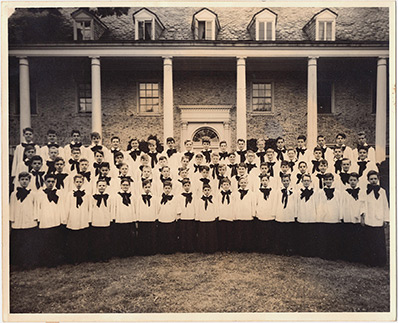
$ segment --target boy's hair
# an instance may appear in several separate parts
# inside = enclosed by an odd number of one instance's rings
[[[93,139],[94,137],[99,138],[101,138],[101,135],[97,132],[91,132],[90,134],[90,138]]]
[[[238,169],[240,167],[244,167],[246,169],[247,168],[245,163],[239,163],[238,165]]]
[[[162,167],[161,166],[161,171],[163,171],[165,169],[169,169],[170,171],[170,167],[166,165]]]
[[[322,159],[321,161],[320,159],[319,165],[323,165],[328,166],[328,161],[324,159]]]
[[[344,139],[346,139],[346,134],[344,133],[338,133],[335,138],[339,137],[340,136]]]
[[[339,146],[335,146],[337,145],[333,146],[333,149],[334,151],[338,149],[342,150],[343,149]]]
[[[112,136],[114,137],[111,137],[111,143],[114,139],[118,139],[120,142],[120,137],[116,136]]]
[[[247,156],[249,154],[253,154],[255,153],[251,150],[247,150],[247,154],[246,152]]]
[[[55,158],[54,163],[54,164],[58,162],[59,161],[63,161],[61,162],[65,163],[65,161],[61,156],[60,158],[59,156]]]
[[[76,174],[73,178],[74,183],[75,181],[75,180],[79,178],[83,180],[84,182],[84,176],[80,174]]]
[[[248,180],[248,176],[246,174],[245,176],[241,176],[238,181],[239,184],[242,180]]]
[[[260,164],[260,168],[263,166],[267,166],[265,167],[269,168],[267,163],[265,162],[264,162]]]
[[[294,147],[292,146],[290,146],[286,148],[287,152],[290,151],[295,151]]]
[[[152,186],[152,181],[148,179],[147,179],[143,181],[142,182],[142,187],[144,187],[149,184],[150,185]]]
[[[357,172],[351,172],[349,175],[349,177],[356,177],[354,178],[359,179],[360,176],[359,175]]]
[[[321,138],[325,138],[325,136],[323,135],[319,135],[318,134],[317,139]]]
[[[105,179],[100,178],[96,181],[96,185],[97,185],[101,182],[107,183]]]
[[[125,162],[123,162],[119,164],[121,166],[119,167],[125,166],[129,167],[129,165]]]
[[[300,161],[298,164],[299,168],[301,164],[306,164],[304,165],[308,166],[306,162],[304,161]],[[321,161],[322,163],[322,160]]]
[[[231,181],[227,178],[223,178],[221,181],[221,185],[225,183],[227,183],[231,185]]]
[[[25,177],[29,178],[30,181],[31,178],[31,174],[27,172],[20,172],[18,175],[18,180],[20,180],[22,178],[27,178]]]
[[[125,182],[128,182],[129,186],[131,183],[131,179],[128,177],[121,177],[121,181],[120,182],[121,184]]]
[[[265,177],[269,179],[271,177],[267,174],[261,174],[259,175],[260,179],[261,179]]]
[[[232,155],[236,157],[236,155],[235,151],[231,151],[230,153],[229,151],[228,157],[230,157]]]
[[[146,166],[143,166],[142,170],[147,169],[151,170],[151,167],[148,165],[144,165]]]
[[[290,181],[291,177],[291,174],[290,173],[288,174],[282,174],[281,176],[281,180],[283,180],[285,178],[289,178]]]
[[[334,180],[334,175],[333,174],[329,172],[330,173],[326,173],[324,176],[324,179],[329,179],[330,178]]]
[[[192,140],[188,139],[184,141],[184,145],[185,145],[189,142],[192,142]]]
[[[42,157],[38,155],[34,155],[33,157],[32,155],[31,162],[32,162],[36,160],[42,161],[40,162],[43,163],[43,161]]]
[[[345,157],[341,160],[343,161],[347,161],[347,159],[350,163],[351,165],[351,160],[348,158]]]
[[[239,138],[238,140],[237,138],[237,143],[241,142],[245,143],[245,140],[241,138]]]
[[[208,184],[203,184],[202,190],[205,190],[203,189],[207,188],[211,189],[211,186]]]
[[[218,169],[223,168],[225,167],[226,169],[227,165],[225,163],[221,163],[221,165],[220,163],[218,167],[220,168]]]
[[[147,154],[143,153],[142,155],[141,153],[140,160],[149,160],[149,156]]]
[[[99,153],[100,154],[104,157],[104,152],[101,150],[99,149],[94,151],[94,157],[95,155],[95,154]]]
[[[201,158],[199,157],[203,158],[204,157],[203,154],[199,153],[198,152],[195,156],[195,158]]]
[[[71,136],[72,136],[76,133],[80,135],[81,135],[80,131],[79,130],[75,130],[75,129],[71,131]]]
[[[379,174],[378,172],[374,170],[370,170],[367,174],[367,178],[368,180],[370,176],[375,175],[376,175],[379,180]]]
[[[159,161],[163,160],[167,160],[167,157],[163,155],[159,157]]]
[[[173,186],[171,181],[164,181],[163,184],[163,188],[167,187],[171,187],[172,189]]]
[[[55,180],[56,179],[54,174],[50,173],[47,173],[44,178],[46,180],[50,178],[53,178]]]
[[[24,149],[24,153],[27,151],[32,150],[36,151],[36,149],[34,145],[31,145],[29,144],[25,146]]]
[[[366,146],[360,146],[359,148],[358,146],[358,150],[357,148],[358,152],[361,150],[366,150],[364,151],[368,152],[368,147]]]
[[[309,173],[305,173],[304,175],[303,173],[302,180],[304,177],[308,177],[311,181],[311,175]]]
[[[204,171],[202,170],[210,171],[210,170],[209,166],[205,165],[204,165],[200,167],[200,172]]]
[[[149,147],[149,145],[153,146],[156,146],[156,141],[153,139],[149,139],[147,142]]]
[[[79,162],[81,163],[83,162],[87,162],[89,161],[85,158],[81,158]]]
[[[305,141],[307,140],[305,139],[307,139],[305,135],[299,135],[297,138],[297,140],[301,139]]]
[[[265,144],[266,140],[264,138],[261,138],[257,139],[257,144],[260,142],[264,142]]]
[[[270,147],[266,149],[266,153],[268,153],[268,151],[274,152],[274,149]]]
[[[206,137],[203,137],[202,140],[202,144],[207,143],[211,144],[210,143],[210,138]]]
[[[313,151],[314,152],[318,151],[322,152],[322,149],[320,147],[316,146]]]
[[[114,159],[117,159],[115,158],[121,156],[124,157],[123,153],[121,151],[117,151],[114,155]]]
[[[179,167],[178,170],[178,174],[180,175],[182,171],[187,170],[189,169],[185,167]]]
[[[224,140],[222,140],[221,142],[220,140],[219,146],[222,146],[220,145],[225,143],[226,144],[228,143]]]
[[[27,127],[23,129],[23,134],[24,134],[28,131],[34,133],[34,132],[33,128],[29,127]]]
[[[173,137],[169,137],[166,139],[166,143],[172,142],[175,143],[175,139]]]
[[[71,152],[77,151],[81,153],[81,151],[80,147],[72,147],[71,150]]]
[[[276,138],[276,143],[278,140],[282,140],[285,141],[283,137],[279,136]]]
[[[284,160],[281,162],[281,167],[284,166],[289,166],[289,165],[288,161]]]
[[[211,157],[219,157],[219,154],[216,152],[212,152],[211,155]]]
[[[110,165],[109,162],[102,162],[100,167],[101,169],[105,167],[109,169],[110,169]]]
[[[359,136],[363,135],[366,136],[366,135],[365,131],[362,130],[358,132],[357,135]]]
[[[189,161],[189,157],[185,155],[182,155],[181,160],[182,162],[185,158],[186,159]]]
[[[182,185],[187,184],[187,183],[191,184],[191,182],[189,178],[184,178],[182,181]]]
[[[55,134],[56,135],[57,134],[55,130],[51,129],[50,128],[47,132],[47,135],[51,134]]]

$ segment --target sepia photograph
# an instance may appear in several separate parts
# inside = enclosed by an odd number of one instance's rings
[[[396,202],[395,1],[323,2],[232,1],[228,2],[69,2],[45,3],[6,1],[2,3],[2,55],[3,321],[105,321],[286,320],[396,320]]]

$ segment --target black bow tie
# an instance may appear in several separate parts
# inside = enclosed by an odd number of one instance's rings
[[[95,176],[98,176],[100,173],[100,169],[102,165],[102,163],[99,163],[95,162],[94,161],[93,166],[95,169]]]
[[[47,174],[52,174],[56,171],[55,166],[55,162],[53,161],[48,160],[47,162],[46,160],[46,164],[48,168]]]
[[[203,195],[201,198],[205,203],[205,209],[206,211],[209,203],[213,203],[212,200],[212,195],[206,196]]]
[[[319,169],[320,161],[318,160],[313,160],[311,161],[313,165],[312,172],[312,174],[316,172],[314,171],[318,171],[319,173]]]
[[[160,175],[160,180],[164,183],[166,181],[170,181],[171,183],[172,179],[170,177],[164,178],[163,175]]]
[[[358,171],[360,178],[363,174],[363,173],[365,170],[367,166],[368,161],[358,161],[357,163],[359,167],[359,171]]]
[[[129,180],[130,184],[131,183],[135,181],[130,177],[132,176],[123,175],[119,175],[121,176],[118,176],[120,180],[125,180],[125,179]]]
[[[23,202],[24,200],[28,195],[31,191],[32,190],[28,189],[21,187],[17,187],[17,191],[16,196],[18,201]]]
[[[322,159],[325,159],[325,155],[327,148],[328,147],[322,147],[318,146],[322,151]]]
[[[218,189],[222,188],[221,187],[222,181],[224,178],[228,178],[227,177],[222,175],[218,175]]]
[[[186,208],[188,204],[191,203],[192,203],[192,192],[186,193],[188,192],[184,192],[180,194],[183,195],[185,198],[185,206]]]
[[[284,188],[281,190],[282,194],[282,201],[284,208],[284,210],[287,206],[288,200],[288,196],[292,194],[293,193],[289,190],[285,188]]]
[[[65,178],[69,175],[65,173],[56,173],[58,174],[54,174],[54,175],[56,179],[56,183],[55,185],[57,189],[65,188],[64,187],[64,182]]]
[[[237,166],[239,165],[235,164],[228,164],[228,166],[231,170],[231,177],[233,177],[237,175]]]
[[[200,167],[202,166],[194,164],[193,167],[194,165],[194,173],[198,172],[199,171],[200,173]]]
[[[228,158],[228,152],[219,152],[220,160],[223,160]]]
[[[192,152],[188,152],[188,151],[183,154],[190,159],[188,160],[191,161],[194,155],[194,153]]]
[[[273,167],[275,164],[275,162],[267,162],[266,164],[268,165],[270,176],[274,177],[272,176],[274,176],[274,172]]]
[[[202,153],[205,157],[206,163],[210,163],[211,159],[211,156],[212,150],[203,150],[201,151]]]
[[[122,198],[122,203],[127,206],[129,206],[131,203],[131,199],[130,199],[132,194],[129,192],[118,192],[118,193]]]
[[[293,161],[288,161],[289,166],[292,172],[294,170],[295,162]]]
[[[224,204],[226,198],[227,201],[227,204],[230,204],[230,196],[231,192],[230,190],[224,191],[223,190],[221,191],[222,197],[222,204]]]
[[[97,150],[98,151],[102,150],[102,145],[96,145],[91,148],[91,149],[94,154]]]
[[[36,146],[36,144],[32,142],[33,143],[21,143],[22,147],[26,148],[28,146]]]
[[[94,198],[97,202],[97,207],[100,207],[101,205],[102,200],[105,206],[106,208],[107,206],[107,201],[109,197],[109,194],[105,193],[103,194],[94,194],[93,196]]]
[[[264,188],[260,187],[260,191],[264,194],[263,195],[264,200],[268,200],[269,195],[270,195],[271,188]]]
[[[151,161],[151,166],[153,169],[158,162],[157,155],[159,153],[155,152],[148,152],[149,157],[150,155]]]
[[[325,174],[320,174],[320,173],[315,176],[319,179],[319,188],[322,189],[323,187],[323,181],[325,177]]]
[[[358,200],[359,196],[359,192],[360,188],[358,187],[353,189],[351,188],[347,188],[346,191],[356,200]]]
[[[300,198],[301,199],[305,198],[305,202],[307,202],[313,194],[314,192],[312,188],[311,189],[305,188],[306,189],[301,189],[301,193]]]
[[[334,195],[334,193],[335,189],[333,188],[326,188],[325,186],[324,191],[327,198],[327,200],[329,200],[333,199]]]
[[[369,195],[373,190],[374,193],[374,195],[377,201],[378,197],[379,199],[380,194],[379,192],[381,187],[378,185],[372,185],[368,184],[367,187],[367,191],[365,192]]]
[[[43,186],[44,182],[43,175],[44,177],[45,172],[43,171],[36,171],[32,170],[31,172],[34,177],[35,175],[35,184],[37,189],[38,189]]]
[[[244,200],[243,199],[246,195],[248,192],[248,190],[242,189],[238,189],[238,190],[240,194],[240,200]]]
[[[90,182],[91,176],[91,172],[89,171],[85,171],[87,172],[82,172],[78,173],[80,174],[87,179],[88,182]]]
[[[80,148],[82,145],[82,143],[71,142],[70,145],[71,150],[73,148]]]
[[[167,152],[168,159],[169,158],[174,154],[177,153],[177,150],[175,149],[168,149]]]
[[[307,149],[305,148],[301,148],[297,147],[296,149],[297,155],[298,160],[300,158],[300,154],[303,155],[304,155]]]
[[[151,201],[150,201],[152,197],[151,195],[147,194],[142,194],[141,197],[142,195],[142,199],[144,203],[148,205],[149,208],[151,204]]]
[[[73,196],[76,197],[76,208],[80,208],[79,207],[83,202],[83,201],[82,197],[85,196],[85,191],[83,190],[76,190],[78,191],[74,191]]]
[[[131,156],[134,161],[136,161],[138,155],[139,157],[141,153],[141,151],[139,150],[133,150],[131,151],[130,151],[129,155]]]
[[[342,167],[342,160],[336,160],[334,164],[335,169],[335,173],[338,174],[340,171],[341,173]]]
[[[266,152],[264,151],[260,152],[256,152],[257,157],[260,158],[260,164],[265,162],[265,158]]]
[[[235,152],[240,156],[240,162],[243,163],[245,162],[246,158],[246,156],[245,156],[247,152],[246,150],[240,150]]]
[[[341,180],[344,185],[346,185],[348,182],[350,175],[350,173],[346,173],[342,172],[339,175]]]
[[[100,176],[99,179],[104,180],[105,180],[108,186],[110,185],[111,177],[107,176]]]
[[[303,174],[301,173],[297,173],[296,178],[297,176],[297,180],[296,184],[299,184],[302,178]]]
[[[55,202],[53,203],[57,204],[59,197],[56,193],[57,190],[55,189],[52,190],[48,189],[44,189],[44,191],[46,194],[49,202]]]
[[[284,158],[283,154],[286,153],[286,149],[280,149],[282,150],[276,149],[277,155],[277,160],[282,161],[284,160]]]
[[[121,151],[120,148],[111,148],[111,150],[110,150],[112,154],[114,154]]]
[[[200,180],[203,184],[203,185],[211,183],[209,182],[211,181],[207,178],[200,178]]]
[[[70,169],[71,171],[75,170],[76,167],[76,171],[79,172],[79,166],[80,164],[78,160],[70,159],[69,160],[69,164],[71,165]]]
[[[219,176],[218,167],[219,169],[219,164],[210,164],[209,166],[212,170],[212,178],[214,179],[218,177]]]
[[[246,163],[247,171],[249,175],[250,173],[250,172],[253,168],[257,168],[256,164]]]
[[[49,148],[54,147],[59,148],[59,144],[57,143],[49,143],[51,142],[47,143],[46,147],[47,146]]]
[[[162,195],[161,204],[164,204],[164,206],[167,202],[172,200],[173,199],[173,195],[166,195],[164,192]]]

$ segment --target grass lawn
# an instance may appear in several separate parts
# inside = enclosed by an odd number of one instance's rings
[[[12,271],[10,279],[10,293],[11,313],[101,313],[232,312],[389,312],[389,268],[370,268],[363,265],[347,263],[342,261],[328,261],[316,258],[290,257],[253,253],[248,254],[218,253],[210,255],[177,253],[165,256],[135,257],[124,259],[113,259],[107,263],[88,263],[75,266],[67,265],[49,269],[43,268],[27,271]]]

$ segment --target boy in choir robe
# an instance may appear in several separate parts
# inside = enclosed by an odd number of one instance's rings
[[[285,161],[281,161],[280,165],[280,169],[279,173],[275,176],[276,182],[279,184],[279,188],[282,188],[282,182],[281,180],[283,176],[287,174],[291,174],[290,169],[288,162],[284,160]]]
[[[128,257],[133,255],[136,248],[136,243],[135,239],[136,233],[136,226],[138,218],[136,210],[136,197],[131,188],[131,180],[126,177],[120,180],[120,188],[117,193],[111,196],[111,206],[112,218],[114,222],[111,227],[111,234],[113,250],[113,256],[122,257]]]
[[[245,140],[240,138],[240,139],[237,140],[237,148],[236,153],[238,158],[237,163],[244,163],[246,160],[246,155],[247,151],[245,145],[246,144]]]
[[[248,150],[246,156],[246,166],[247,172],[249,179],[249,181],[253,181],[253,180],[259,173],[259,167],[255,162],[255,156],[256,156],[254,152],[250,150]]]
[[[163,166],[161,172],[156,181],[157,182],[153,183],[157,185],[157,192],[163,192],[164,194],[164,183],[166,182],[170,182],[172,185],[172,192],[174,195],[174,191],[178,190],[178,187],[174,187],[175,183],[176,180],[171,177],[171,171],[169,166]]]
[[[295,253],[297,238],[297,227],[295,223],[297,216],[297,192],[291,186],[291,174],[285,174],[281,179],[283,188],[277,190],[277,200],[275,221],[275,233],[274,246],[276,254],[291,255]]]
[[[172,169],[174,169],[178,167],[178,165],[180,157],[180,153],[177,152],[175,139],[173,137],[169,137],[166,139],[166,143],[168,147],[168,148],[166,151],[166,155],[169,161],[169,164]]]
[[[134,195],[136,191],[138,191],[135,186],[135,182],[133,178],[133,176],[131,176],[130,170],[130,166],[126,163],[121,163],[119,170],[119,171],[118,177],[117,175],[119,187],[120,185],[122,180],[128,179],[130,183],[130,189]]]
[[[296,152],[296,158],[300,161],[306,161],[308,164],[308,162],[310,159],[310,153],[307,148],[306,145],[306,141],[307,139],[305,135],[299,135],[297,138],[297,147],[295,148]]]
[[[112,195],[117,191],[119,187],[118,178],[112,177],[110,175],[110,166],[108,162],[103,162],[101,165],[100,171],[100,175],[98,179],[104,180],[107,184],[108,188],[107,187],[107,192]]]
[[[92,132],[90,135],[91,143],[92,144],[87,147],[87,159],[89,159],[92,163],[94,160],[95,152],[98,151],[102,151],[103,155],[104,161],[108,162],[112,162],[112,157],[113,157],[109,151],[101,142],[101,135],[97,132]]]
[[[304,174],[307,174],[307,171],[308,167],[306,162],[305,161],[301,161],[299,162],[298,163],[298,172],[296,172],[294,176],[293,174],[292,180],[295,188],[301,187],[302,183],[302,178]]]
[[[194,178],[196,179],[200,177],[200,170],[204,163],[203,164],[204,157],[201,153],[197,153],[195,156],[195,162],[193,163],[193,167],[192,178]]]
[[[103,151],[99,150],[98,150],[94,152],[94,157],[95,161],[91,163],[93,174],[96,180],[98,179],[101,173],[100,171],[102,163],[104,162],[104,155]]]
[[[220,162],[222,162],[226,163],[228,160],[229,153],[228,152],[228,146],[226,141],[225,140],[221,140],[219,144],[219,150]]]
[[[31,163],[32,171],[31,169],[30,173],[32,176],[30,183],[28,188],[33,190],[35,192],[44,188],[44,181],[45,171],[42,170],[43,161],[41,156],[35,155],[31,158]]]
[[[31,161],[32,163],[32,157],[36,155],[36,150],[35,146],[31,145],[26,145],[23,152],[22,161],[18,163],[15,169],[15,173],[11,173],[13,178],[17,177],[19,173],[24,172],[30,172],[32,169]]]
[[[193,144],[192,140],[188,140],[190,139],[184,141],[185,152],[183,152],[183,156],[187,157],[189,159],[189,163],[191,163],[195,154],[193,151]]]
[[[203,166],[202,166],[200,171],[201,175],[201,176],[195,183],[195,184],[193,188],[195,195],[196,195],[200,196],[203,190],[203,186],[205,185],[209,185],[214,186],[213,181],[210,176],[210,170],[209,166],[205,165]]]
[[[266,162],[265,162],[260,165],[259,170],[260,171],[258,175],[252,183],[248,183],[251,188],[253,192],[257,192],[258,189],[261,185],[262,177],[267,175],[268,179],[268,185],[266,186],[276,189],[278,185],[277,181],[278,179],[270,176],[268,165]]]
[[[91,196],[90,203],[91,232],[90,236],[90,255],[94,261],[99,261],[103,262],[109,260],[111,256],[111,228],[112,216],[110,196],[106,191],[108,187],[106,180],[101,178],[97,180],[96,187],[96,193]]]
[[[341,256],[341,240],[342,226],[341,194],[339,190],[333,186],[334,176],[332,173],[326,173],[324,177],[324,189],[316,191],[316,204],[319,240],[319,257],[332,260],[337,259]]]
[[[217,229],[217,224],[216,220],[218,215],[218,205],[215,197],[211,193],[211,188],[209,184],[204,184],[202,190],[201,197],[196,199],[195,208],[195,218],[197,221],[197,251],[204,253],[212,253],[216,252],[218,248]]]
[[[315,147],[313,150],[313,154],[314,158],[312,159],[311,160],[311,167],[312,169],[311,174],[314,174],[315,172],[319,172],[319,164],[322,159],[322,149],[319,147]]]
[[[341,148],[342,150],[342,157],[345,157],[351,160],[353,159],[353,154],[352,149],[345,144],[346,140],[346,135],[343,133],[338,133],[336,136],[335,143],[336,141],[336,146]]]
[[[179,193],[176,197],[178,204],[178,208],[177,214],[180,214],[180,218],[178,221],[179,243],[180,245],[178,249],[182,252],[186,252],[190,253],[195,251],[196,239],[196,233],[195,210],[195,206],[197,195],[194,194],[191,189],[191,182],[189,178],[183,178],[182,185],[183,191]]]
[[[319,165],[319,172],[315,174],[313,184],[314,190],[317,191],[322,190],[324,187],[324,179],[327,172],[328,166],[328,162],[325,160],[321,160],[320,164]]]
[[[47,174],[52,173],[52,175],[55,171],[55,165],[54,165],[56,157],[62,157],[60,156],[59,155],[59,148],[55,146],[51,146],[50,148],[49,146],[49,150],[48,155],[49,153],[48,159],[44,161],[44,169],[46,173]]]
[[[123,155],[127,154],[121,149],[121,145],[120,138],[117,136],[113,136],[111,139],[111,144],[110,153],[114,156],[113,160],[115,160],[115,154],[119,152],[123,154]]]
[[[355,262],[360,262],[363,258],[363,249],[362,234],[363,230],[361,224],[362,223],[365,210],[365,189],[358,187],[359,175],[358,173],[353,172],[349,174],[348,185],[342,191],[342,200],[341,204],[343,223],[344,221],[342,239],[344,248],[342,249],[343,253],[342,255],[344,260]]]
[[[140,255],[153,255],[156,253],[157,237],[157,217],[158,203],[161,203],[156,196],[152,194],[151,189],[152,185],[152,181],[148,179],[142,180],[142,193],[138,196],[137,201],[138,228],[137,241],[137,253]]]
[[[138,172],[135,174],[139,176],[142,175],[143,169],[147,167],[150,167],[152,174],[152,169],[150,165],[150,158],[147,154],[143,153],[141,153],[140,160],[140,164],[138,168]]]
[[[116,177],[118,176],[120,171],[120,167],[125,163],[124,158],[124,154],[120,151],[115,151],[117,152],[113,153],[113,160],[111,164],[110,162],[110,176],[112,177]]]
[[[234,239],[236,244],[235,249],[239,252],[251,252],[254,248],[254,228],[253,221],[255,214],[255,196],[254,192],[248,189],[248,176],[243,176],[239,178],[239,188],[236,190],[234,190],[235,210],[235,214],[234,229],[235,237]]]
[[[388,225],[389,219],[389,209],[388,202],[385,190],[379,185],[379,173],[373,170],[368,172],[367,177],[369,184],[367,185],[365,198],[364,227],[364,234],[363,239],[364,245],[363,249],[364,253],[363,257],[365,264],[372,266],[385,266],[387,261],[385,236],[384,227]]]
[[[130,140],[127,147],[127,152],[130,159],[130,163],[133,165],[135,165],[139,164],[140,158],[142,152],[139,148],[139,143],[138,139],[134,137],[135,138],[130,139]]]
[[[135,187],[139,188],[139,192],[140,194],[144,192],[143,188],[142,183],[147,180],[149,180],[151,183],[151,192],[155,195],[157,196],[158,195],[156,190],[157,188],[154,182],[154,180],[152,174],[152,170],[150,166],[149,165],[145,165],[142,169],[141,175],[139,178],[137,182],[137,186]],[[153,186],[154,184],[155,186],[155,187]]]
[[[298,197],[297,198],[297,219],[298,223],[297,228],[297,250],[299,255],[309,257],[314,257],[318,255],[317,246],[318,248],[318,232],[316,208],[316,198],[314,193],[314,189],[311,185],[311,174],[304,174],[301,181],[301,186],[297,190]]]
[[[296,156],[296,152],[294,148],[293,147],[289,147],[288,149],[287,147],[287,151],[286,156],[287,154],[286,161],[288,162],[291,172],[293,173],[297,172],[298,168],[298,160]]]
[[[228,156],[228,161],[227,168],[228,166],[227,176],[231,179],[237,175],[237,170],[238,164],[236,161],[236,156],[235,152],[230,152]]]
[[[255,155],[256,157],[256,164],[259,165],[265,162],[265,157],[266,153],[265,148],[266,142],[264,138],[259,138],[257,141],[257,150]]]
[[[211,154],[211,162],[209,165],[211,174],[211,178],[216,181],[219,175],[219,157],[218,153],[215,153],[215,152]]]
[[[21,172],[18,176],[18,182],[19,184],[15,191],[11,193],[10,200],[10,221],[11,225],[10,240],[10,264],[20,266],[24,269],[34,268],[38,263],[38,225],[35,212],[31,211],[35,209],[36,199],[36,192],[29,188],[31,179],[31,175],[26,172]]]
[[[334,154],[333,165],[334,166],[330,165],[334,168],[332,170],[336,175],[340,173],[342,169],[342,161],[344,157],[343,156],[343,151],[341,147],[337,146],[336,145],[333,149]]]
[[[285,142],[284,138],[280,137],[279,136],[276,140],[276,149],[275,151],[276,155],[276,159],[280,162],[287,159],[287,151],[285,146]]]
[[[376,163],[375,153],[375,149],[372,147],[367,143],[366,134],[364,131],[360,131],[357,135],[358,135],[357,147],[354,149],[353,150],[353,161],[357,160],[359,156],[358,151],[360,147],[364,147],[368,149],[368,157],[371,162]]]
[[[255,192],[255,214],[256,218],[255,223],[255,238],[257,242],[256,250],[260,252],[272,253],[274,252],[275,228],[275,223],[277,200],[277,189],[273,188],[269,186],[270,178],[268,174],[261,174],[260,177],[261,182],[254,192]]]
[[[176,182],[177,187],[174,188],[174,191],[176,195],[177,195],[184,191],[183,187],[184,179],[189,178],[189,169],[187,168],[179,168],[178,175],[177,184]]]
[[[239,188],[239,181],[241,177],[243,177],[247,176],[246,168],[246,164],[244,163],[239,163],[237,169],[237,175],[233,178],[231,178],[231,186],[233,191],[234,191]]]
[[[63,153],[63,149],[59,145],[57,142],[57,134],[55,130],[51,129],[50,128],[47,132],[47,143],[43,146],[40,149],[40,156],[44,159],[42,160],[47,160],[49,155],[49,148],[54,146],[58,148],[59,148],[59,153],[61,157],[64,157]]]
[[[37,192],[37,203],[34,211],[35,217],[39,223],[39,246],[38,250],[41,264],[50,267],[58,266],[63,260],[64,231],[60,225],[66,222],[65,202],[64,195],[60,194],[56,187],[56,179],[54,174],[45,174],[45,180],[46,188]]]
[[[217,183],[216,188],[217,186],[217,190],[220,190],[222,186],[222,181],[227,178],[229,177],[226,175],[227,171],[227,166],[224,164],[219,164],[219,169],[218,174],[219,172],[217,179],[216,178],[215,183]]]
[[[208,137],[203,137],[202,140],[202,144],[203,148],[201,152],[202,154],[205,158],[205,162],[206,164],[210,164],[212,158],[211,157],[212,151],[210,148],[210,138]]]
[[[351,169],[351,162],[352,161],[347,158],[343,158],[342,161],[341,168],[342,168],[340,173],[336,177],[336,182],[335,186],[341,191],[344,191],[349,185],[349,179],[351,172],[350,167]]]
[[[72,130],[71,133],[71,142],[63,147],[63,154],[65,158],[69,158],[70,155],[71,157],[71,152],[72,148],[80,148],[81,152],[81,157],[83,158],[87,158],[86,153],[86,148],[83,146],[81,138],[81,134],[79,130]]]
[[[73,184],[73,177],[64,171],[65,163],[64,159],[61,157],[57,157],[54,162],[55,171],[54,174],[53,174],[56,180],[55,184],[55,188],[57,189],[59,194],[63,196],[69,192]]]
[[[158,235],[157,239],[158,243],[158,252],[165,254],[170,254],[176,252],[177,238],[177,225],[176,227],[177,218],[181,215],[177,213],[179,212],[178,201],[175,196],[172,192],[173,185],[171,181],[163,181],[163,192],[158,203]]]
[[[83,176],[84,177],[83,188],[88,196],[92,194],[93,184],[92,186],[93,177],[94,177],[92,173],[89,169],[89,162],[87,159],[83,158],[79,160],[80,170],[79,174]]]
[[[160,155],[156,149],[157,147],[156,141],[152,139],[148,140],[148,148],[149,150],[147,154],[149,156],[150,160],[150,165],[153,170],[157,165],[158,163],[159,154]]]
[[[84,188],[84,177],[80,174],[78,174],[73,176],[74,189],[67,193],[65,209],[66,213],[66,258],[69,263],[74,264],[80,263],[86,261],[88,258],[89,244],[89,223],[91,222],[90,211],[90,196]]]
[[[266,151],[266,162],[268,166],[270,175],[272,177],[277,177],[279,173],[280,169],[279,164],[280,164],[276,159],[276,155],[274,149],[270,148],[269,147]]]
[[[322,159],[326,159],[329,163],[333,160],[333,150],[330,148],[326,146],[326,143],[325,136],[321,135],[318,135],[317,140],[317,147],[319,147],[321,149],[322,153]]]
[[[359,183],[358,185],[364,188],[365,188],[367,184],[367,180],[366,175],[369,171],[373,170],[374,171],[378,171],[378,169],[377,165],[368,158],[368,148],[366,147],[359,147],[358,150],[358,159],[355,161],[357,173],[359,174]]]
[[[218,246],[220,251],[232,251],[234,246],[234,225],[233,221],[235,220],[235,197],[232,193],[231,188],[231,181],[226,177],[221,180],[221,190],[217,190],[216,197],[218,201],[219,209],[217,226],[218,236]]]
[[[74,175],[78,174],[80,171],[80,162],[79,162],[81,158],[81,149],[77,147],[73,147],[72,149],[71,147],[71,156],[65,156],[67,163],[66,172],[73,176]]]

